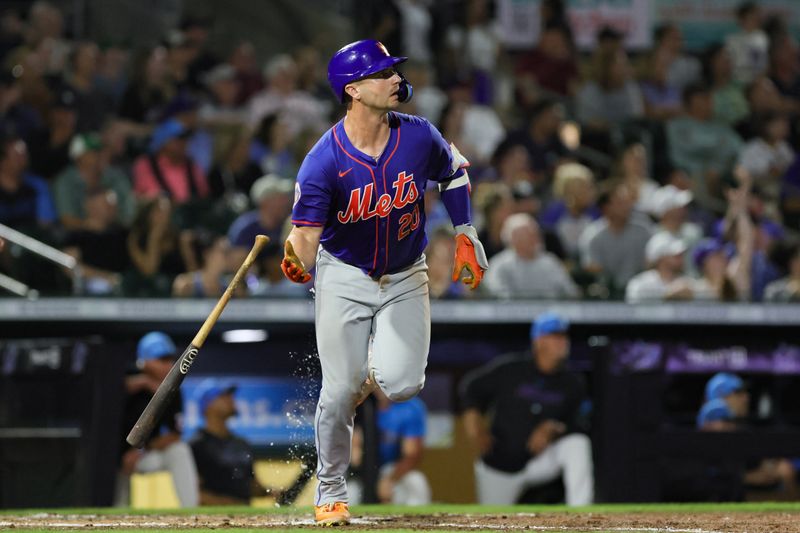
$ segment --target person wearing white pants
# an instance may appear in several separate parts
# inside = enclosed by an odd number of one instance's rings
[[[144,449],[132,448],[123,440],[171,368],[179,353],[173,341],[164,332],[154,331],[142,336],[137,347],[137,368],[142,372],[126,376],[125,387],[128,395],[124,411],[122,455],[115,497],[115,506],[129,506],[129,487],[131,474],[169,471],[172,476],[176,493],[182,507],[196,507],[199,503],[199,480],[193,455],[190,446],[181,440],[180,424],[182,405],[180,394],[170,403],[161,419],[161,423],[146,440]]]
[[[462,384],[461,391],[464,408],[464,424],[467,435],[480,456],[475,465],[478,499],[481,504],[515,504],[526,489],[563,477],[567,505],[573,506],[590,505],[594,498],[593,464],[590,439],[585,435],[588,402],[583,381],[577,376],[563,371],[562,367],[569,353],[568,322],[556,313],[542,313],[534,322],[531,329],[533,358],[529,352],[522,357],[515,356],[494,361],[466,376]],[[488,417],[491,412],[500,415]]]

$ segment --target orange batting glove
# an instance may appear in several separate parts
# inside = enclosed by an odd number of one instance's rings
[[[296,254],[290,241],[286,239],[285,244],[285,253],[281,264],[281,268],[285,276],[290,280],[296,283],[306,283],[311,279],[311,275],[305,270],[305,267],[302,262]]]
[[[483,274],[488,268],[488,261],[483,247],[477,236],[476,230],[472,226],[466,225],[460,225],[456,227],[456,247],[452,280],[455,282],[460,279],[473,290],[482,282]],[[467,269],[467,275],[461,278],[463,269]]]

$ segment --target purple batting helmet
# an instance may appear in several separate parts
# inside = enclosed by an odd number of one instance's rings
[[[370,39],[353,42],[345,46],[335,53],[328,64],[328,78],[331,88],[340,102],[344,103],[344,89],[346,85],[406,61],[408,57],[399,57],[391,56],[385,46],[379,41]],[[401,79],[398,99],[402,102],[408,102],[411,98],[413,91],[412,87],[399,71]]]

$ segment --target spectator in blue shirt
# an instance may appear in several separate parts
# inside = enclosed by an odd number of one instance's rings
[[[50,226],[56,219],[56,210],[46,182],[41,178],[28,172],[28,152],[26,143],[16,135],[11,135],[0,140],[0,223],[24,230],[33,228]]]
[[[377,494],[380,502],[398,505],[425,505],[431,503],[431,490],[424,474],[418,470],[423,455],[426,426],[426,409],[424,403],[417,397],[402,403],[392,403],[378,386],[373,393],[377,401],[377,425],[379,437],[379,448],[378,452],[380,468],[378,479]],[[361,467],[363,451],[363,438],[359,429],[354,434],[353,450],[351,464],[355,467]],[[361,497],[360,483],[349,482],[348,487],[351,493],[351,504],[360,503]]]

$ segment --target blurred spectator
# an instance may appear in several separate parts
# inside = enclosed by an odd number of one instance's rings
[[[377,428],[379,435],[379,471],[377,487],[377,495],[380,502],[398,505],[429,505],[431,501],[431,490],[426,477],[419,469],[424,452],[424,442],[427,414],[425,404],[417,397],[398,403],[392,402],[378,386],[373,392],[377,405]],[[356,469],[361,468],[364,450],[363,431],[357,428],[353,435],[353,444],[351,466]],[[352,482],[348,479],[348,488],[351,504],[356,505],[362,503],[362,486],[357,479]]]
[[[509,187],[516,196],[532,196],[535,190],[543,185],[539,178],[543,178],[534,173],[532,168],[529,153],[523,144],[510,140],[504,140],[496,149],[492,158],[492,170],[495,174],[495,178]],[[532,211],[539,211],[537,204]]]
[[[494,92],[493,81],[501,51],[501,42],[497,25],[493,17],[493,6],[489,0],[466,0],[465,5],[465,22],[463,26],[454,24],[449,26],[445,38],[445,42],[451,53],[452,64],[459,65],[460,77],[467,75],[471,78],[474,92],[471,99],[478,105],[492,105],[494,101]]]
[[[800,246],[795,242],[791,243],[782,243],[773,250],[771,260],[778,265],[784,277],[769,284],[766,288],[764,294],[764,300],[770,302],[793,302],[800,301]]]
[[[126,245],[138,278],[134,280],[134,286],[129,288],[133,296],[141,295],[150,296],[169,294],[174,277],[181,273],[197,269],[197,263],[191,250],[192,234],[186,230],[181,232],[172,221],[172,204],[168,197],[160,196],[145,201],[139,206],[133,221]]]
[[[798,48],[794,38],[791,34],[785,33],[775,37],[770,43],[769,54],[769,77],[781,94],[796,101],[800,100],[800,59],[798,55]]]
[[[256,52],[252,42],[244,39],[235,46],[230,56],[228,61],[234,68],[236,72],[236,77],[239,83],[239,93],[237,99],[237,104],[241,105],[246,103],[255,94],[262,90],[264,86],[264,82],[258,67]]]
[[[116,111],[129,82],[130,55],[130,50],[124,46],[112,44],[103,48],[100,52],[100,58],[96,75],[94,80],[97,88],[103,93],[108,94]]]
[[[687,171],[691,179],[696,201],[703,207],[716,212],[724,209],[721,186],[723,178],[729,174],[743,143],[740,138],[731,128],[712,120],[713,112],[710,90],[705,85],[690,85],[684,92],[683,98],[687,113],[686,116],[676,118],[667,122],[666,129],[670,158],[673,165]]]
[[[262,119],[253,137],[249,153],[249,159],[260,167],[263,174],[276,174],[284,176],[290,176],[296,173],[296,162],[291,147],[292,138],[286,122],[280,118],[278,114],[269,114]]]
[[[403,56],[407,56],[411,60],[430,64],[434,59],[434,52],[431,47],[432,40],[431,35],[434,21],[431,11],[432,0],[394,0],[393,3],[399,14],[398,28],[400,49]]]
[[[11,72],[5,70],[0,67],[0,135],[15,134],[25,140],[30,140],[33,133],[42,127],[41,117],[34,109],[22,101],[23,94],[20,82]]]
[[[468,295],[463,284],[452,281],[452,265],[455,252],[455,243],[452,230],[443,227],[439,228],[430,233],[429,241],[425,251],[425,255],[428,268],[429,286],[431,299],[457,299]]]
[[[578,288],[558,259],[552,254],[543,249],[542,238],[538,225],[532,217],[525,213],[518,213],[508,217],[503,224],[501,235],[506,248],[491,258],[485,280],[487,289],[493,296],[501,298],[545,298],[549,299],[564,298],[576,298],[579,294]]]
[[[631,278],[644,269],[645,264],[644,249],[651,235],[647,227],[632,217],[633,199],[627,186],[619,182],[611,185],[609,189],[599,195],[598,206],[603,216],[588,226],[581,235],[579,245],[582,266],[589,272],[600,275],[608,285],[612,295],[620,295]]]
[[[594,488],[591,442],[586,434],[588,415],[585,385],[578,375],[564,372],[564,364],[569,355],[568,322],[558,314],[547,312],[538,316],[531,327],[531,351],[499,359],[465,376],[460,387],[464,410],[463,417],[465,431],[478,457],[474,467],[480,504],[514,505],[526,488],[543,484],[563,476],[567,505],[587,505],[592,503]]]
[[[780,207],[781,217],[785,226],[794,230],[800,229],[800,157],[796,154],[792,163],[787,169],[781,180]]]
[[[211,98],[198,109],[198,119],[201,124],[213,127],[246,124],[248,117],[246,109],[238,103],[238,96],[240,92],[239,82],[236,76],[236,71],[234,67],[228,64],[219,64],[211,70],[203,75],[202,80]]]
[[[527,109],[541,97],[543,91],[557,97],[571,97],[576,93],[579,76],[577,63],[571,42],[568,28],[561,23],[551,23],[544,26],[537,45],[534,49],[521,55],[517,60],[515,81],[519,103],[523,109]]]
[[[294,60],[297,67],[297,85],[298,89],[307,93],[316,99],[322,101],[333,100],[334,97],[325,78],[326,65],[322,64],[320,49],[312,45],[305,45],[295,49],[292,54]],[[414,84],[414,96],[418,95]],[[405,73],[407,66],[403,65]]]
[[[222,198],[233,212],[238,214],[245,210],[249,203],[247,196],[254,182],[263,174],[258,165],[249,159],[251,142],[251,138],[246,127],[240,126],[225,136],[217,135],[219,157],[208,175],[211,197],[217,199]]]
[[[171,473],[178,498],[182,507],[197,507],[199,500],[198,475],[191,449],[181,438],[182,401],[180,393],[167,405],[160,424],[146,440],[143,449],[132,448],[123,440],[133,426],[174,363],[179,354],[172,339],[163,332],[153,331],[143,336],[137,344],[136,363],[138,372],[125,377],[125,389],[127,396],[123,413],[123,424],[121,469],[117,476],[117,487],[115,500],[116,506],[128,506],[130,477],[134,473],[145,473],[166,470]]]
[[[451,86],[448,90],[449,103],[442,112],[441,123],[441,130],[444,137],[458,147],[459,151],[475,166],[483,166],[488,163],[497,146],[505,136],[505,128],[496,112],[492,107],[475,102],[472,97],[470,85],[461,83]]]
[[[644,113],[644,104],[640,88],[633,78],[627,56],[623,49],[614,52],[602,53],[597,56],[592,77],[579,91],[576,97],[576,113],[578,120],[588,128],[596,130],[608,130],[611,126],[628,120],[642,117]]]
[[[749,413],[749,406],[750,396],[741,378],[737,375],[724,372],[720,372],[710,378],[705,387],[705,401],[723,400],[726,404],[731,413],[733,419],[744,420]]]
[[[665,52],[653,52],[650,57],[644,78],[640,84],[644,105],[644,114],[647,118],[660,121],[671,118],[681,113],[682,109],[680,91],[677,86],[672,85],[669,80],[669,69],[671,57]]]
[[[506,142],[522,144],[528,150],[531,168],[535,173],[545,176],[549,175],[558,163],[570,154],[569,150],[561,141],[559,134],[564,118],[564,108],[557,100],[547,99],[542,99],[531,108],[524,125],[523,129],[510,133]]]
[[[787,140],[789,135],[789,122],[787,116],[774,112],[759,115],[758,136],[745,144],[739,156],[738,164],[749,172],[755,185],[763,192],[768,204],[768,212],[774,216],[778,216],[778,203],[780,194],[781,180],[787,169],[795,159],[795,153]]]
[[[673,23],[666,23],[657,27],[654,32],[654,47],[652,51],[652,56],[665,63],[667,72],[666,79],[666,85],[675,89],[680,93],[687,85],[700,81],[701,75],[701,65],[697,58],[684,53],[684,43],[682,33],[679,26]]]
[[[429,64],[409,60],[403,64],[402,72],[413,86],[413,98],[410,104],[413,113],[428,119],[433,124],[440,123],[442,112],[447,102],[447,95],[436,85],[435,73]]]
[[[231,247],[226,237],[221,235],[215,235],[209,232],[194,232],[192,242],[195,261],[200,267],[196,270],[190,271],[176,275],[172,287],[172,295],[177,297],[218,298],[225,290],[230,282],[232,269],[236,268],[230,257],[230,251]],[[246,296],[246,289],[242,283],[233,292],[234,296]]]
[[[618,155],[612,172],[614,178],[621,179],[622,183],[627,187],[634,200],[634,206],[637,212],[642,213],[650,212],[652,208],[653,196],[659,186],[657,182],[650,177],[650,170],[648,162],[648,154],[644,145],[637,139],[624,146]]]
[[[757,78],[746,87],[745,93],[751,114],[736,125],[738,133],[746,140],[759,135],[760,117],[769,113],[778,113],[794,117],[799,110],[800,102],[785,97],[780,94],[772,81],[766,75]]]
[[[214,137],[211,133],[216,130],[199,119],[200,100],[190,93],[184,90],[176,95],[163,110],[163,119],[162,123],[171,120],[176,120],[183,124],[187,131],[186,144],[186,153],[201,169],[206,175],[210,169],[213,161],[214,147]],[[220,125],[219,129],[224,131],[226,129]]]
[[[749,105],[743,91],[742,85],[733,79],[733,68],[728,50],[722,44],[716,44],[709,47],[704,54],[704,78],[711,91],[713,104],[713,114],[714,118],[730,126],[737,124],[749,114]]]
[[[75,93],[75,107],[77,114],[76,130],[81,133],[101,130],[107,118],[114,111],[114,103],[110,94],[103,91],[98,85],[96,80],[100,52],[98,47],[94,42],[83,41],[75,44],[69,58],[69,67],[63,78],[64,85]]]
[[[285,121],[289,132],[290,138],[294,138],[302,129],[318,127],[323,123],[327,123],[326,118],[328,106],[315,99],[308,93],[297,88],[297,66],[290,55],[275,55],[264,68],[263,74],[266,82],[266,88],[251,99],[248,112],[251,126],[258,125],[265,116],[276,114]]]
[[[280,267],[283,256],[283,248],[277,242],[264,248],[258,258],[258,276],[250,275],[247,279],[247,288],[249,296],[260,297],[287,298],[308,298],[312,295],[313,279],[305,284],[298,284],[287,279]],[[452,261],[452,256],[448,259]]]
[[[26,143],[19,136],[12,135],[0,138],[0,223],[25,231],[35,228],[45,228],[56,222],[56,211],[50,191],[46,182],[28,170],[28,155]]]
[[[705,300],[728,301],[737,301],[748,296],[743,287],[736,286],[750,280],[744,279],[744,269],[734,269],[731,260],[735,252],[733,247],[713,239],[705,239],[696,246],[693,252],[693,258],[696,267],[702,277],[695,283],[694,290],[695,298]],[[737,285],[735,276],[738,274],[741,280]]]
[[[679,189],[673,185],[666,185],[653,192],[650,213],[657,219],[657,225],[654,232],[666,232],[683,242],[686,250],[692,249],[703,236],[703,230],[698,224],[688,221],[688,207],[694,197],[690,191]],[[687,256],[684,262],[684,272],[694,272],[692,258]]]
[[[80,278],[82,285],[79,289],[80,293],[91,295],[121,295],[122,275],[130,269],[131,262],[127,246],[128,231],[118,223],[117,211],[118,207],[117,192],[103,184],[99,184],[92,186],[86,186],[80,199],[84,216],[80,224],[67,233],[64,240],[63,251],[76,259],[80,268]]]
[[[679,238],[665,231],[653,235],[647,243],[645,250],[645,256],[647,263],[653,267],[635,276],[627,283],[625,299],[627,303],[637,303],[670,300],[689,300],[693,298],[692,279],[683,275],[684,253],[687,249],[685,243]]]
[[[30,142],[31,162],[31,169],[38,175],[48,180],[53,178],[70,164],[69,149],[71,140],[76,131],[76,127],[78,115],[75,107],[76,103],[76,93],[70,89],[64,89],[58,92],[50,108],[45,127],[32,135]]]
[[[210,50],[208,45],[213,21],[209,18],[193,15],[186,15],[178,26],[188,46],[192,49],[192,56],[188,64],[188,70],[187,74],[189,83],[193,89],[200,89],[204,85],[203,76],[220,62],[216,55]]]
[[[149,198],[162,194],[169,196],[176,205],[207,196],[209,192],[208,182],[202,170],[187,154],[187,141],[192,132],[177,119],[171,119],[159,125],[154,131],[147,154],[140,156],[136,161],[133,168],[134,192],[140,197]]]
[[[501,238],[501,231],[506,218],[515,211],[515,202],[510,190],[505,184],[491,183],[478,185],[473,196],[474,208],[479,212],[481,221],[479,235],[480,240],[489,259],[505,248]]]
[[[272,242],[269,246],[280,246],[284,224],[291,211],[291,206],[293,186],[290,181],[274,174],[269,174],[257,179],[250,190],[250,197],[253,204],[257,208],[241,215],[235,220],[228,231],[228,237],[232,247],[231,254],[231,261],[235,264],[241,264],[251,249],[257,235],[262,234],[268,236]]]
[[[104,146],[96,133],[77,134],[71,141],[69,153],[73,163],[55,179],[53,190],[59,217],[62,226],[67,229],[77,229],[84,224],[86,217],[84,201],[89,190],[99,187],[112,190],[115,194],[115,214],[117,221],[125,225],[130,224],[134,215],[135,203],[128,177],[114,167],[108,166],[100,153]]]
[[[580,236],[589,224],[601,216],[594,203],[596,195],[593,174],[589,168],[578,163],[569,162],[559,165],[555,170],[553,186],[553,195],[555,200],[549,204],[542,214],[541,221],[543,228],[554,232],[558,238],[568,257],[574,260],[578,259]]]
[[[201,391],[198,400],[199,410],[206,422],[192,438],[190,444],[197,468],[200,486],[199,505],[250,505],[251,498],[276,495],[275,490],[263,486],[257,479],[254,472],[254,450],[248,442],[232,433],[226,422],[238,414],[235,403],[236,385],[223,388],[218,386],[211,386]]]
[[[157,46],[150,49],[142,51],[135,57],[130,82],[123,96],[118,111],[120,118],[125,119],[138,126],[140,135],[144,134],[161,119],[165,107],[173,98],[177,91],[169,72],[167,62],[167,49],[162,46]]]
[[[769,41],[765,32],[761,29],[762,23],[762,16],[761,9],[757,2],[748,1],[740,4],[736,11],[737,20],[740,30],[726,37],[726,47],[730,53],[733,64],[734,78],[741,83],[748,83],[765,72],[768,64],[768,53]]]

